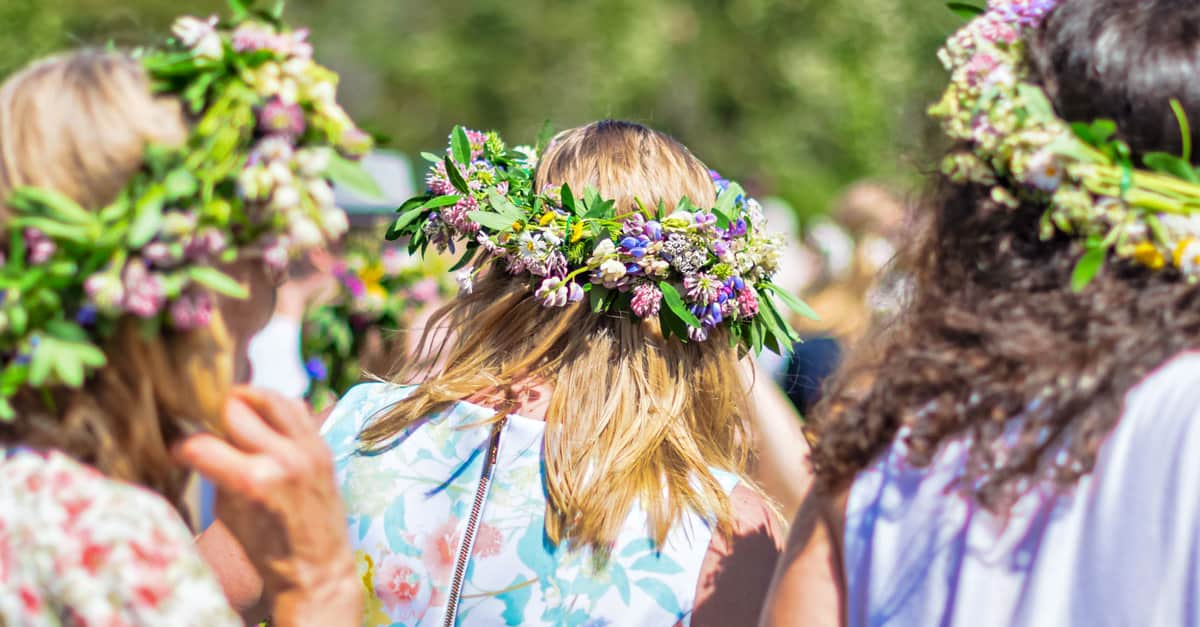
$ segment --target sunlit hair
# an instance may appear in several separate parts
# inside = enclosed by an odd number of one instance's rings
[[[659,543],[689,509],[715,523],[722,534],[731,531],[732,514],[727,494],[710,470],[744,472],[748,444],[745,395],[739,382],[737,356],[724,328],[715,329],[707,342],[685,344],[676,339],[665,341],[656,324],[620,316],[592,314],[586,302],[555,309],[538,304],[528,283],[498,269],[481,275],[472,294],[463,294],[436,313],[427,330],[447,322],[455,337],[437,346],[428,330],[422,341],[426,351],[444,354],[445,368],[435,373],[401,372],[397,381],[423,380],[411,395],[374,420],[360,436],[368,447],[378,447],[421,418],[444,410],[457,401],[485,396],[501,399],[496,421],[516,405],[512,387],[521,382],[544,382],[552,388],[546,415],[545,484],[547,494],[546,531],[550,541],[604,550],[613,543],[635,503],[647,513],[650,535]],[[665,203],[669,207],[685,196],[699,207],[711,204],[716,192],[706,167],[672,138],[634,123],[604,121],[561,133],[552,142],[537,173],[537,185],[569,183],[573,189],[597,188],[601,195],[632,207],[634,197],[647,204]]]
[[[26,390],[13,399],[18,418],[0,426],[0,443],[57,449],[91,465],[110,477],[150,487],[179,507],[187,474],[173,462],[168,448],[196,422],[215,424],[232,381],[232,343],[220,316],[215,314],[212,326],[198,331],[147,337],[135,320],[126,320],[104,348],[109,363],[81,389]],[[111,202],[141,165],[146,143],[180,145],[188,136],[180,105],[175,99],[153,96],[139,62],[121,54],[83,50],[38,62],[10,78],[0,89],[0,201],[20,186],[38,186],[60,191],[93,211]],[[0,224],[7,219],[8,211],[0,208]]]

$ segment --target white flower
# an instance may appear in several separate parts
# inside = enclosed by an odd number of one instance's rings
[[[321,176],[328,167],[331,158],[330,149],[326,147],[316,147],[314,148],[308,148],[297,151],[295,155],[295,160],[300,173],[306,176],[313,177]]]
[[[334,191],[328,182],[323,179],[309,179],[306,184],[306,188],[311,199],[318,210],[328,210],[334,207],[335,201]]]
[[[273,179],[264,167],[252,166],[241,171],[238,176],[238,185],[241,195],[248,200],[257,201],[265,199],[269,194],[274,185]]]
[[[626,274],[627,270],[625,265],[621,262],[615,259],[611,259],[602,263],[598,269],[600,280],[605,287],[611,289],[618,287],[620,281]]]
[[[339,207],[333,206],[322,211],[321,216],[324,230],[329,239],[337,239],[349,230],[349,221],[346,212]]]
[[[473,266],[468,266],[455,274],[455,279],[461,293],[470,294],[473,292],[473,278],[475,271]]]
[[[323,110],[336,105],[336,86],[332,81],[325,80],[310,83],[307,87],[307,94],[309,99],[314,102],[318,109]]]
[[[270,177],[274,187],[289,187],[293,186],[294,180],[294,175],[286,163],[275,161],[266,166],[266,171]]]
[[[289,140],[279,137],[267,137],[260,141],[255,148],[255,156],[262,161],[273,163],[276,162],[286,162],[292,159],[294,152],[291,144]]]
[[[591,257],[588,261],[588,265],[594,265],[602,263],[612,258],[616,252],[616,248],[615,244],[612,240],[605,238],[596,246]]]
[[[301,202],[301,197],[299,191],[293,185],[284,185],[276,188],[273,193],[271,199],[271,204],[272,208],[282,211],[297,208]]]
[[[1052,193],[1058,189],[1062,182],[1064,174],[1063,169],[1055,155],[1048,150],[1041,150],[1030,158],[1028,165],[1028,183],[1043,191]]]
[[[222,41],[215,28],[218,21],[217,16],[210,16],[206,21],[188,15],[178,18],[172,28],[172,32],[184,46],[189,47],[196,56],[207,59],[221,59],[224,53]]]
[[[292,215],[290,218],[289,236],[293,244],[299,248],[305,249],[317,247],[324,243],[325,237],[321,229],[312,220],[305,216],[297,215]]]
[[[544,260],[548,252],[548,248],[546,242],[540,237],[533,235],[530,232],[526,231],[521,233],[518,239],[518,253],[519,257],[527,262]]]
[[[298,80],[302,80],[306,78],[306,74],[313,64],[310,59],[300,58],[292,58],[283,63],[282,68],[282,73],[285,77],[289,77]]]

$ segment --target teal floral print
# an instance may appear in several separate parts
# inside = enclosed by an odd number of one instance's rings
[[[503,428],[495,470],[467,567],[457,618],[458,625],[545,625],[589,627],[612,625],[688,625],[701,565],[713,532],[698,516],[688,516],[672,530],[661,550],[647,536],[646,514],[635,508],[628,518],[608,561],[599,568],[590,551],[551,545],[544,533],[543,444],[544,422],[511,415]],[[442,625],[453,572],[490,441],[490,426],[479,424],[493,415],[491,410],[462,402],[407,429],[379,451],[364,451],[356,436],[372,418],[404,398],[411,388],[378,383],[359,385],[344,397],[326,423],[325,436],[334,453],[337,472],[348,514],[348,525],[368,603],[363,625],[408,626]],[[718,475],[728,491],[732,490],[738,479],[723,473]]]

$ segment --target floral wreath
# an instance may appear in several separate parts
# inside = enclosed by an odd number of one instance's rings
[[[151,336],[166,328],[185,331],[209,325],[215,295],[245,299],[246,289],[218,268],[241,258],[260,258],[268,267],[285,268],[291,254],[340,236],[348,228],[345,213],[335,205],[330,179],[369,189],[372,181],[353,161],[371,149],[372,139],[357,127],[335,100],[337,75],[314,62],[306,30],[288,30],[280,20],[281,2],[272,11],[256,11],[240,0],[231,0],[232,20],[178,18],[165,48],[136,52],[156,92],[178,95],[194,122],[186,145],[177,149],[148,145],[143,165],[112,204],[92,213],[53,189],[19,188],[6,201],[12,212],[8,245],[0,247],[0,420],[16,417],[9,400],[24,388],[79,387],[107,361],[100,347],[125,316],[140,319]]]
[[[1200,173],[1192,165],[1191,129],[1179,101],[1170,102],[1183,138],[1182,156],[1158,152],[1142,155],[1137,168],[1129,145],[1117,138],[1117,126],[1110,120],[1071,124],[1059,118],[1042,87],[1032,82],[1026,40],[1058,4],[1057,0],[990,0],[985,9],[952,2],[952,7],[972,20],[946,43],[938,56],[951,74],[951,81],[941,101],[930,109],[931,116],[940,121],[945,134],[965,147],[948,155],[941,169],[954,181],[991,186],[992,199],[1012,209],[1023,199],[1049,204],[1041,224],[1040,237],[1050,239],[1057,231],[1085,241],[1086,252],[1075,267],[1071,285],[1081,292],[1100,271],[1110,252],[1154,270],[1173,267],[1191,282],[1200,278]]]
[[[428,194],[410,200],[398,209],[399,217],[388,232],[389,239],[410,237],[410,251],[423,250],[431,243],[442,249],[464,240],[467,248],[458,264],[460,287],[468,292],[478,268],[468,265],[478,256],[482,265],[493,261],[513,276],[528,276],[536,298],[546,307],[561,307],[587,299],[593,312],[627,312],[641,319],[657,317],[666,336],[688,341],[704,342],[712,329],[724,324],[730,331],[732,344],[758,352],[764,347],[784,353],[800,338],[773,302],[775,296],[800,314],[816,317],[807,305],[772,283],[782,241],[767,234],[762,208],[737,185],[713,174],[718,192],[713,208],[698,208],[685,198],[668,214],[663,205],[620,207],[589,189],[579,198],[568,185],[534,191],[534,177],[541,148],[519,147],[510,150],[495,132],[487,133],[455,127],[445,156],[424,155],[433,164],[427,176]]]
[[[361,361],[369,345],[368,329],[377,329],[383,334],[410,328],[413,316],[424,308],[451,297],[455,285],[448,270],[449,264],[436,255],[420,259],[411,256],[394,244],[380,247],[378,237],[351,239],[341,261],[335,269],[338,289],[331,299],[310,308],[305,315],[302,337],[302,353],[311,383],[307,397],[317,411],[327,408],[364,377],[364,366]]]

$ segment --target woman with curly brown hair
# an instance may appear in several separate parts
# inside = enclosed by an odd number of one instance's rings
[[[1200,120],[1200,4],[1177,0],[993,0],[987,11],[947,43],[942,59],[954,73],[947,97],[931,111],[957,143],[946,162],[921,238],[909,249],[915,283],[905,313],[877,335],[870,355],[851,356],[810,425],[817,487],[797,518],[761,624],[1047,625],[1092,624],[1184,625],[1200,623],[1199,503],[1191,484],[1200,473],[1200,355],[1200,314],[1195,175],[1190,147],[1200,139],[1186,119]]]

